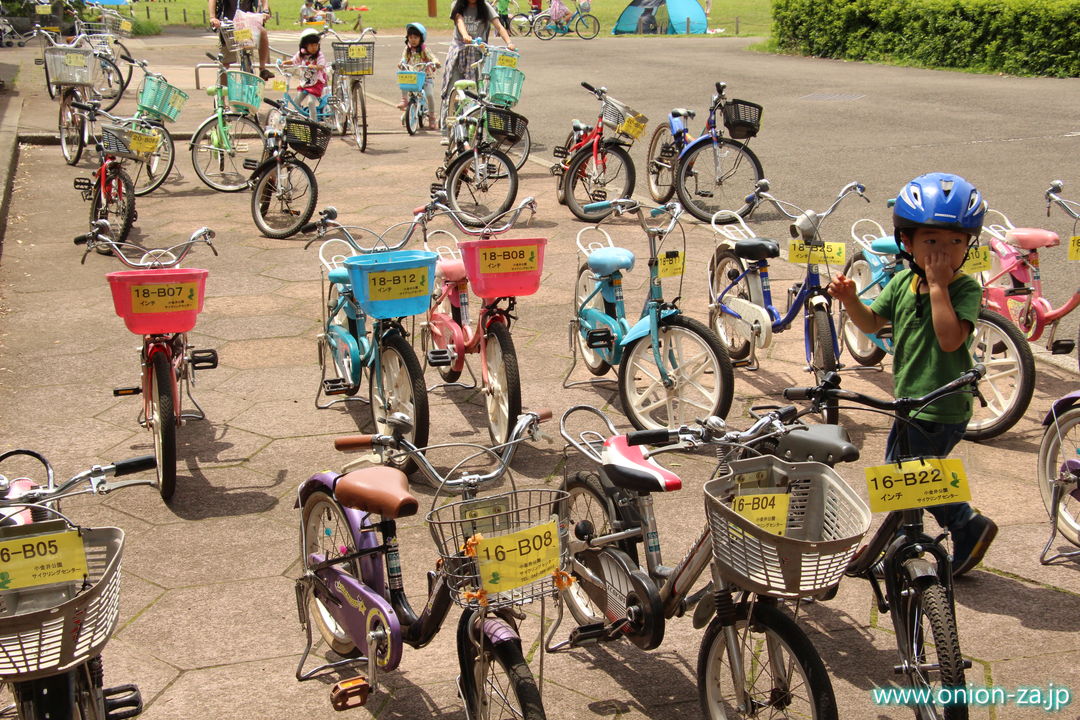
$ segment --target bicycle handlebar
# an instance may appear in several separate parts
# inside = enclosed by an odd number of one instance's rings
[[[786,388],[782,393],[787,400],[810,400],[815,406],[828,399],[844,400],[854,402],[875,409],[893,413],[898,412],[907,413],[925,406],[968,385],[976,385],[986,372],[985,365],[978,364],[955,379],[919,398],[899,398],[887,401],[850,390],[845,390],[839,387],[839,377],[837,373],[828,373],[821,384],[813,387],[796,387]]]
[[[139,485],[154,485],[155,481],[145,480],[131,481],[109,484],[108,479],[149,471],[158,467],[155,455],[147,455],[124,459],[104,466],[96,465],[74,476],[58,486],[53,486],[52,470],[45,458],[37,453],[23,450],[16,450],[5,453],[0,457],[0,461],[15,455],[28,455],[37,459],[45,466],[48,476],[48,484],[44,486],[35,484],[32,488],[14,498],[6,497],[6,492],[0,495],[0,507],[32,505],[56,501],[67,496],[88,492],[84,490],[69,492],[74,486],[86,481],[90,482],[89,492],[94,494],[105,494],[124,487]],[[7,478],[0,476],[4,481],[3,485],[8,486]]]
[[[841,189],[836,198],[826,211],[819,214],[812,210],[804,210],[789,202],[779,200],[769,193],[770,185],[767,179],[762,179],[756,183],[754,192],[747,196],[744,201],[755,205],[763,200],[769,201],[783,215],[794,221],[788,228],[792,238],[802,238],[805,242],[819,244],[818,231],[823,220],[833,213],[836,208],[849,194],[854,193],[869,203],[869,198],[864,194],[865,186],[857,181],[850,182]],[[788,207],[796,212],[789,212]]]
[[[1047,215],[1049,215],[1051,204],[1056,204],[1071,217],[1075,220],[1080,221],[1080,203],[1062,198],[1058,195],[1063,189],[1063,182],[1059,180],[1054,180],[1044,194],[1047,201]]]
[[[87,245],[82,260],[83,265],[87,256],[99,243],[107,245],[113,250],[113,256],[126,266],[135,269],[155,269],[179,266],[193,245],[199,242],[205,242],[216,256],[218,254],[211,241],[216,237],[215,231],[205,226],[194,231],[188,240],[168,248],[147,249],[141,246],[126,242],[119,242],[112,239],[108,220],[100,219],[92,222],[91,232],[74,237],[73,243],[77,245]],[[142,253],[138,261],[133,261],[123,253],[124,247]],[[179,254],[175,251],[180,248]]]
[[[627,198],[621,198],[585,204],[582,209],[586,212],[593,212],[613,209],[615,215],[632,214],[636,215],[642,228],[646,233],[655,231],[664,237],[673,230],[683,212],[683,208],[676,200],[663,205],[650,208],[649,215],[654,218],[666,213],[670,215],[671,219],[666,227],[662,229],[650,227],[646,224],[641,210],[644,206],[637,201]]]

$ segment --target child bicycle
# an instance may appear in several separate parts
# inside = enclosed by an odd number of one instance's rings
[[[339,98],[346,110],[347,122],[359,150],[365,152],[368,141],[368,124],[366,108],[365,76],[373,75],[375,39],[366,40],[367,35],[376,35],[376,29],[368,27],[362,30],[358,39],[354,41],[344,41],[331,28],[326,30],[337,39],[332,43],[333,55],[333,75],[331,87],[332,95]],[[357,26],[360,22],[360,16],[357,16]]]
[[[289,88],[293,75],[301,74],[302,79],[306,71],[304,65],[287,66],[279,59],[274,67],[283,79],[272,82],[272,89],[284,92],[279,101],[283,108],[311,120],[329,126],[335,134],[344,135],[348,126],[348,109],[341,97],[329,92],[318,98],[312,98],[306,106],[305,102],[310,97],[306,91],[300,91],[296,99],[290,94]],[[331,80],[330,86],[333,87],[335,83]]]
[[[338,710],[364,704],[384,673],[392,672],[400,664],[404,644],[421,649],[435,637],[454,602],[464,608],[457,628],[458,685],[469,719],[521,718],[539,720],[545,717],[539,690],[523,655],[520,636],[521,604],[556,595],[562,574],[566,530],[558,523],[557,506],[565,494],[555,489],[517,489],[477,499],[477,489],[504,476],[522,439],[538,440],[538,424],[551,416],[550,411],[522,413],[504,445],[491,449],[463,442],[420,449],[406,438],[412,433],[411,420],[400,412],[386,417],[391,433],[340,438],[334,444],[340,450],[373,448],[383,456],[409,456],[439,491],[426,518],[441,558],[434,571],[428,571],[428,598],[419,616],[413,610],[404,591],[396,520],[417,514],[419,503],[409,492],[407,477],[392,468],[370,467],[343,473],[324,472],[313,475],[299,487],[296,507],[300,508],[303,573],[296,583],[297,608],[308,641],[295,675],[300,681],[350,664],[363,663],[365,674],[336,683],[331,701]],[[543,561],[528,576],[511,560],[497,564],[490,560],[506,556],[502,543],[520,538],[536,544],[535,558]],[[467,447],[472,455],[445,475],[429,463],[422,451],[438,447]],[[345,659],[303,671],[312,647],[312,626],[333,651]],[[475,456],[490,458],[499,465],[487,474],[457,470]],[[460,489],[463,499],[438,507],[441,492]],[[496,568],[504,578],[494,579]]]
[[[406,106],[402,116],[402,123],[410,136],[415,135],[424,125],[427,118],[434,116],[434,109],[429,107],[424,87],[428,77],[428,73],[434,73],[437,63],[429,62],[410,65],[400,64],[397,74],[398,88],[407,94]]]
[[[146,195],[162,185],[173,169],[175,160],[175,143],[165,123],[176,121],[189,96],[186,92],[167,82],[162,74],[148,71],[148,62],[124,55],[123,58],[143,72],[144,78],[137,94],[137,111],[135,117],[148,122],[159,136],[158,143],[145,162],[134,166],[133,178],[136,196]]]
[[[589,0],[575,1],[576,9],[570,17],[560,21],[552,20],[550,9],[537,15],[532,22],[532,31],[539,40],[549,40],[558,35],[567,35],[572,27],[579,38],[586,40],[595,38],[599,34],[600,25],[599,21],[594,15],[590,14],[591,4]]]
[[[216,254],[212,243],[215,233],[206,226],[195,231],[187,241],[169,248],[147,250],[139,246],[111,240],[106,220],[94,222],[90,233],[76,237],[75,244],[86,244],[86,254],[104,244],[121,263],[132,270],[107,273],[115,310],[130,331],[143,338],[140,350],[141,382],[138,386],[115,388],[112,395],[119,397],[143,395],[143,407],[137,422],[152,433],[157,471],[157,489],[167,503],[175,493],[177,452],[176,430],[187,420],[204,420],[206,415],[191,393],[196,371],[217,368],[217,352],[212,349],[196,350],[189,345],[187,334],[194,326],[203,306],[207,270],[177,267],[196,243],[205,243]],[[195,407],[194,411],[184,412],[183,399],[185,395]],[[134,251],[140,255],[138,261],[129,258],[124,251]]]
[[[52,468],[45,456],[31,450],[15,449],[0,454],[0,461],[12,465],[23,456],[42,464],[47,479],[43,484],[29,477],[0,477],[0,514],[5,515],[0,527],[0,563],[6,582],[0,593],[0,642],[7,650],[0,659],[0,681],[11,690],[15,703],[0,709],[0,715],[27,720],[50,718],[130,718],[142,713],[143,703],[138,689],[133,683],[105,689],[102,653],[117,624],[119,615],[121,564],[126,533],[118,527],[81,527],[60,511],[60,499],[85,494],[104,495],[125,487],[153,484],[144,480],[109,480],[154,469],[154,456],[142,456],[90,468],[57,485]],[[47,572],[40,569],[42,555],[56,568]]]
[[[1040,556],[1040,562],[1045,565],[1080,556],[1080,550],[1049,555],[1058,533],[1072,544],[1080,548],[1080,405],[1080,391],[1074,391],[1055,401],[1043,421],[1044,429],[1038,453],[1037,477],[1041,496],[1050,518],[1051,533]]]

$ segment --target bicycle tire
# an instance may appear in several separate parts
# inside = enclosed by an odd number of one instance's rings
[[[115,49],[113,50],[114,56],[120,59],[125,66],[125,70],[121,70],[123,76],[125,88],[130,86],[131,79],[135,65],[122,59],[125,56],[133,58],[135,57],[122,42],[114,36],[112,40]],[[120,62],[114,61],[117,65],[120,69]]]
[[[666,158],[660,156],[665,147],[674,149],[674,140],[671,133],[669,124],[665,120],[655,128],[649,142],[646,159],[647,175],[650,195],[655,202],[662,204],[667,203],[675,193],[673,180],[674,174],[674,165],[678,157]]]
[[[454,211],[463,215],[462,221],[469,226],[483,226],[512,207],[516,199],[518,188],[518,173],[512,161],[501,151],[491,148],[477,150],[475,157],[472,150],[467,150],[454,159],[447,169],[445,184],[449,207]],[[505,185],[505,194],[499,192],[495,187]],[[483,167],[483,173],[476,172],[478,167]]]
[[[521,411],[521,388],[518,361],[509,327],[504,322],[495,322],[488,326],[485,343],[488,385],[485,389],[485,403],[487,411],[489,435],[494,445],[500,445],[508,441],[514,424]]]
[[[730,314],[723,312],[720,307],[710,307],[709,326],[717,335],[732,361],[740,361],[750,357],[751,340],[740,336],[737,330],[743,322]],[[729,271],[737,271],[740,276],[745,270],[745,262],[727,247],[718,247],[710,263],[709,275],[714,295],[718,296],[732,282],[728,277]],[[744,275],[737,286],[728,291],[724,298],[734,296],[749,302],[751,298],[748,279]]]
[[[162,185],[171,172],[175,162],[175,144],[171,135],[168,130],[163,124],[152,122],[148,124],[161,136],[156,149],[145,162],[133,161],[130,166],[135,170],[132,176],[134,187],[135,196],[146,196]]]
[[[589,40],[594,38],[598,35],[600,28],[599,20],[594,16],[590,14],[584,14],[577,19],[574,28],[576,33],[582,40]]]
[[[565,186],[564,184],[565,172],[555,176],[556,182],[556,194],[557,202],[561,205],[565,205]],[[562,145],[569,150],[573,146],[575,139],[575,132],[571,131],[568,135],[566,142]]]
[[[845,309],[840,305],[840,330],[844,344],[851,356],[862,366],[874,366],[880,364],[887,352],[877,345],[865,334],[860,331],[851,321]],[[872,299],[880,293],[882,286],[873,282],[873,273],[863,251],[854,252],[846,264],[843,273],[854,282],[860,299]]]
[[[418,103],[415,97],[410,97],[403,116],[403,121],[408,135],[413,136],[419,131],[419,112]]]
[[[381,336],[379,354],[375,361],[382,364],[383,392],[381,396],[377,387],[375,368],[370,369],[370,393],[369,398],[377,433],[390,435],[394,431],[385,421],[386,414],[401,411],[412,420],[413,430],[405,435],[415,446],[422,447],[427,444],[429,432],[428,402],[426,388],[421,366],[410,344],[395,330]],[[410,455],[388,460],[387,464],[396,467],[411,476],[417,469],[417,462]],[[389,406],[384,410],[384,396]]]
[[[45,60],[44,53],[44,49],[47,45],[46,40],[42,39],[43,44],[42,65],[44,71],[47,93],[52,101],[56,98],[60,88],[52,83],[51,80],[48,68],[48,64]]]
[[[555,27],[551,24],[550,13],[543,13],[536,16],[533,21],[532,28],[533,34],[539,39],[543,41],[551,40],[555,37],[556,33]]]
[[[711,142],[704,142],[689,150],[677,161],[674,184],[681,204],[697,219],[707,223],[718,210],[734,210],[741,217],[747,217],[755,205],[745,199],[754,192],[757,182],[763,178],[762,166],[756,155],[744,144],[726,137],[720,137]],[[711,175],[704,190],[699,181],[705,166],[709,166],[708,171]],[[706,158],[701,155],[707,152],[711,157]]]
[[[714,617],[706,629],[699,648],[697,670],[699,700],[704,718],[712,720],[728,720],[734,718],[812,718],[816,720],[836,720],[838,716],[835,697],[828,673],[817,651],[802,629],[791,619],[775,606],[758,602],[751,604],[743,603],[736,606],[735,626],[744,652],[743,665],[746,671],[745,688],[751,708],[750,714],[739,710],[744,699],[732,697],[730,661],[725,662],[727,651],[724,625],[719,617]],[[790,678],[771,678],[771,672],[780,666],[798,674],[799,684],[793,684]],[[772,659],[770,647],[781,651],[781,657]]]
[[[815,384],[820,384],[828,373],[837,372],[838,366],[835,345],[836,338],[833,331],[828,310],[823,307],[816,307],[811,310],[807,341],[810,343],[811,351],[810,365],[815,377]],[[822,413],[825,424],[838,424],[838,401],[834,399],[825,400]]]
[[[349,107],[345,96],[343,76],[334,72],[332,83],[331,96],[327,101],[331,115],[333,131],[337,134],[343,136],[347,133],[349,120]]]
[[[67,164],[73,166],[77,164],[81,158],[85,145],[85,117],[79,113],[72,106],[72,102],[82,102],[81,94],[74,88],[68,88],[64,92],[60,101],[58,117],[58,126],[62,153]]]
[[[478,648],[471,638],[471,626],[475,624],[476,610],[465,609],[460,618],[457,636],[458,654],[467,717],[479,720],[501,720],[512,718],[519,720],[546,720],[541,695],[531,671],[523,656],[520,640],[515,638],[489,644],[485,635],[481,640],[482,648]],[[492,622],[481,618],[480,623]]]
[[[906,626],[911,635],[907,640],[911,647],[907,656],[900,659],[908,680],[908,686],[917,690],[930,690],[933,698],[934,683],[919,669],[933,665],[937,668],[940,687],[965,688],[964,667],[955,619],[945,588],[936,580],[927,583],[926,578],[912,580],[905,573],[900,585],[900,597]],[[922,719],[967,720],[969,714],[966,703],[940,706],[935,703],[928,707],[920,705],[915,708],[916,717]],[[931,637],[927,638],[927,628]]]
[[[368,133],[365,90],[362,81],[354,80],[350,89],[351,95],[352,129],[354,139],[360,152],[365,152],[367,147]]]
[[[633,195],[636,180],[634,164],[627,150],[619,145],[600,146],[597,153],[598,161],[602,169],[598,171],[593,156],[591,143],[578,150],[572,158],[563,179],[565,201],[572,214],[580,220],[594,223],[599,222],[612,213],[612,209],[588,212],[584,210],[584,206],[595,201],[599,193],[604,193],[604,199],[628,198]],[[622,185],[614,196],[607,192],[607,185],[617,183],[621,177]],[[621,165],[616,169],[610,162],[612,158],[616,158]]]
[[[147,389],[149,408],[146,419],[154,438],[154,449],[157,462],[157,476],[159,493],[164,501],[169,502],[175,493],[177,452],[175,407],[173,395],[174,381],[172,366],[168,355],[162,351],[151,355],[151,366],[147,369],[149,385]]]
[[[1018,328],[1001,314],[983,308],[979,313],[971,343],[972,361],[986,365],[987,373],[978,385],[989,405],[983,409],[980,403],[973,403],[973,415],[964,434],[965,439],[978,441],[990,439],[1007,431],[1022,418],[1032,398],[1035,380],[1034,358],[1028,342]]]
[[[325,369],[325,361],[324,352],[328,354],[332,361],[336,376],[347,383],[347,388],[343,394],[350,397],[355,396],[362,386],[363,368],[357,335],[358,324],[356,320],[348,317],[343,308],[335,319],[343,322],[328,323],[328,312],[337,306],[339,296],[338,283],[330,283],[322,313],[323,326],[326,330],[319,338],[319,353],[320,369]]]
[[[101,71],[91,88],[93,93],[101,100],[101,110],[111,111],[121,100],[127,85],[123,79],[123,75],[116,63],[106,57],[96,56],[96,60],[101,67]]]
[[[531,151],[531,135],[526,125],[523,135],[515,143],[501,142],[496,145],[496,148],[506,154],[513,162],[515,169],[519,170],[523,167],[529,156]]]
[[[310,219],[314,212],[318,198],[318,184],[313,171],[303,161],[290,157],[277,164],[268,164],[253,180],[253,191],[251,197],[252,216],[256,226],[264,236],[277,239],[284,239],[296,234]]]
[[[510,18],[508,31],[511,36],[526,37],[532,33],[532,19],[527,13],[517,13]]]
[[[90,207],[90,222],[101,219],[110,220],[110,236],[116,242],[124,242],[131,228],[135,215],[135,199],[133,183],[130,177],[117,163],[107,169],[104,187],[95,182]],[[112,254],[106,245],[106,254]]]
[[[1053,516],[1052,490],[1054,482],[1067,462],[1075,462],[1080,456],[1080,406],[1075,406],[1070,408],[1045,428],[1040,444],[1038,458],[1037,477],[1040,493],[1051,522],[1055,523],[1060,534],[1075,545],[1080,546],[1080,501],[1067,492],[1063,493],[1058,509],[1057,517]]]
[[[317,489],[304,500],[301,513],[301,521],[304,531],[301,535],[301,544],[306,536],[309,546],[300,545],[302,567],[308,568],[310,555],[317,554],[329,559],[357,551],[343,509],[327,490]],[[355,658],[361,656],[361,650],[352,640],[347,631],[338,624],[331,613],[311,591],[309,584],[305,604],[308,608],[309,620],[332,651],[343,658]],[[359,580],[362,576],[358,559],[336,566]]]
[[[585,336],[579,327],[576,339],[578,350],[587,369],[595,376],[604,376],[612,367],[596,349],[588,347]],[[580,266],[578,270],[575,295],[572,300],[571,316],[577,318],[583,299],[588,296],[596,286],[597,281],[593,279],[593,274],[586,263]],[[614,305],[605,303],[600,292],[592,297],[588,306],[614,317],[615,310]]]
[[[240,113],[224,113],[223,120],[230,143],[235,143],[231,154],[221,147],[221,142],[217,139],[218,129],[216,114],[208,117],[192,136],[190,147],[192,164],[197,176],[208,186],[220,192],[237,192],[248,189],[251,171],[244,168],[244,161],[249,159],[261,164],[265,146],[265,134],[262,128],[248,116]]]
[[[637,430],[675,427],[691,423],[703,416],[713,415],[724,418],[730,410],[734,385],[732,365],[726,351],[714,333],[698,321],[680,314],[674,314],[662,319],[658,330],[661,356],[682,361],[680,366],[668,368],[668,375],[674,379],[674,391],[659,383],[650,335],[646,335],[629,343],[619,367],[618,383],[623,412]],[[688,391],[696,392],[697,396],[691,399],[679,393]],[[706,387],[706,379],[713,377],[712,388]],[[645,387],[639,390],[639,379]]]

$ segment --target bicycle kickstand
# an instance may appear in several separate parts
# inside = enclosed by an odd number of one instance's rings
[[[610,378],[595,378],[570,382],[569,380],[576,366],[578,358],[578,347],[577,343],[578,325],[578,319],[570,319],[568,331],[570,350],[571,352],[572,362],[564,379],[562,385],[564,389],[579,386],[588,385],[617,384],[617,380]]]
[[[1060,503],[1066,492],[1067,486],[1077,482],[1072,478],[1066,480],[1059,477],[1054,481],[1052,489],[1051,535],[1043,549],[1039,559],[1041,564],[1048,565],[1058,560],[1080,557],[1080,550],[1058,553],[1050,557],[1047,556],[1058,534],[1057,518],[1059,513]],[[1076,494],[1080,496],[1080,486],[1077,487]]]

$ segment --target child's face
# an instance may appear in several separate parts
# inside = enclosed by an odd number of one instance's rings
[[[932,257],[937,254],[945,253],[951,267],[957,270],[963,263],[970,239],[968,234],[955,230],[939,228],[920,227],[915,229],[912,234],[903,234],[904,243],[918,265],[923,268],[927,267]]]
[[[421,36],[417,34],[410,32],[407,36],[409,46],[413,48],[417,48],[421,43]]]
[[[305,53],[313,56],[318,54],[320,49],[320,43],[317,41],[313,41],[305,44],[304,49]]]

